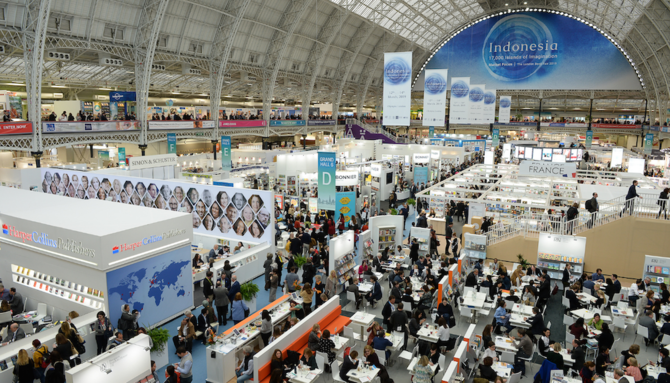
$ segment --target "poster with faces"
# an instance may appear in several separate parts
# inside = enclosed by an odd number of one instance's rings
[[[42,169],[42,192],[85,200],[95,199],[146,207],[187,213],[192,214],[194,233],[207,234],[234,240],[261,240],[268,241],[272,239],[272,196],[270,192],[264,191],[158,180],[116,176],[57,169]]]

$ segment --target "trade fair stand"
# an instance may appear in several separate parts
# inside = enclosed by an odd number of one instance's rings
[[[107,203],[99,200],[79,201],[75,199],[0,187],[0,199],[14,202],[6,206],[0,214],[4,235],[0,237],[4,252],[0,260],[0,279],[13,282],[5,287],[15,287],[27,300],[26,310],[36,310],[39,303],[46,304],[53,320],[64,320],[68,312],[76,311],[81,315],[101,311],[105,311],[115,325],[120,316],[122,303],[130,305],[131,309],[142,312],[140,323],[146,327],[167,322],[193,306],[190,247],[192,239],[192,216],[188,214],[146,208],[141,215],[135,206]],[[133,217],[133,219],[116,219],[112,217]]]
[[[563,276],[563,271],[568,264],[572,266],[571,275],[571,279],[577,279],[584,271],[586,243],[586,237],[582,237],[567,235],[561,235],[545,233],[540,233],[538,243],[538,249],[537,266],[543,269],[547,269],[548,273],[552,280],[561,280]]]
[[[198,243],[198,247],[191,250],[192,257],[199,253],[204,263],[202,267],[198,268],[193,268],[193,283],[201,282],[206,278],[206,273],[209,269],[209,265],[206,260],[210,250],[213,249],[214,244],[219,244],[219,247],[226,246],[230,247],[230,254],[221,258],[217,259],[213,265],[213,270],[215,275],[219,275],[227,260],[233,268],[233,273],[237,275],[237,279],[241,284],[249,281],[264,273],[263,264],[267,257],[268,252],[274,253],[273,246],[269,243],[265,242],[259,243],[247,241],[233,241],[219,237],[211,236],[200,234],[194,235],[194,243]],[[242,243],[242,251],[233,255],[233,250],[240,242]]]
[[[207,381],[213,383],[228,383],[231,379],[235,378],[235,370],[239,360],[243,359],[242,348],[245,346],[264,348],[260,336],[260,327],[261,315],[263,310],[268,310],[272,320],[273,328],[288,317],[290,315],[289,306],[290,295],[284,295],[280,298],[256,312],[252,311],[250,316],[217,337],[215,344],[211,345],[207,348]],[[267,350],[272,347],[266,347]]]
[[[66,380],[67,383],[88,383],[92,382],[101,383],[117,383],[121,382],[134,383],[146,382],[148,379],[152,379],[150,347],[150,337],[144,334],[140,334],[126,342],[96,357],[70,369],[65,372]]]
[[[330,256],[328,257],[329,265],[329,270],[336,270],[340,285],[344,287],[349,278],[353,276],[357,276],[355,273],[356,269],[355,252],[355,236],[354,232],[349,230],[344,232],[336,237],[331,239],[329,243],[330,251]]]
[[[39,336],[26,334],[26,338],[11,343],[0,348],[0,365],[4,366],[6,363],[7,369],[0,369],[0,383],[13,383],[13,369],[14,365],[12,361],[21,349],[25,349],[31,357],[34,352],[32,345],[33,340],[39,339],[42,344],[47,345],[50,350],[55,342],[55,338],[58,333],[60,326],[44,323],[40,321],[40,325],[45,324],[46,328],[39,332]],[[90,312],[72,320],[71,323],[77,328],[79,333],[84,339],[89,346],[81,357],[83,361],[96,355],[95,340],[95,332],[90,330],[90,326],[97,320],[96,316],[97,312]],[[26,324],[21,325],[26,327]]]
[[[643,278],[650,278],[651,284],[651,289],[660,294],[660,284],[665,283],[666,285],[670,283],[670,258],[658,256],[646,255],[645,256],[643,274]]]
[[[416,238],[419,244],[419,256],[423,255],[428,257],[430,249],[430,229],[424,228],[412,227],[410,231],[410,243],[413,238]]]
[[[402,215],[386,215],[369,218],[369,226],[371,233],[371,238],[374,244],[374,251],[380,252],[387,247],[392,250],[393,250],[402,245],[403,237],[403,229],[404,221]]]

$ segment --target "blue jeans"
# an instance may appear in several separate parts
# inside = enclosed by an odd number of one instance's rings
[[[45,374],[44,376],[45,369],[40,367],[41,368],[35,368],[34,371],[34,377],[35,379],[39,379],[41,383],[44,383],[45,381]]]
[[[191,383],[193,379],[193,376],[189,376],[191,377],[180,377],[180,382],[183,383]]]
[[[238,377],[237,382],[238,383],[243,383],[247,380],[252,379],[252,375],[242,375],[242,371],[243,372],[241,369],[236,371],[236,376]],[[184,383],[183,381],[182,379],[182,383]]]

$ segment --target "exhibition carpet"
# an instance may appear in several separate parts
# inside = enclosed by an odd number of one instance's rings
[[[206,360],[208,357],[206,350],[207,346],[203,345],[201,341],[195,341],[192,348],[193,366],[193,382],[205,382],[207,377]],[[168,342],[168,355],[170,364],[179,363],[180,359],[175,353],[176,350],[172,341],[172,337],[176,335],[179,326],[185,315],[182,315],[163,325],[161,328],[166,329],[170,332],[170,338]],[[265,285],[264,276],[260,276],[252,281],[261,287],[257,297],[257,308],[265,307],[269,302],[269,292],[261,288]],[[226,326],[219,326],[219,334],[234,326],[233,320],[229,320]],[[158,375],[162,381],[165,376],[165,370],[167,365],[157,370]],[[199,315],[202,306],[198,306],[192,311],[194,315]]]

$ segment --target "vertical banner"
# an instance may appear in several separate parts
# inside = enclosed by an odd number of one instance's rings
[[[336,223],[339,219],[340,215],[345,215],[345,229],[350,221],[352,216],[356,214],[356,192],[340,192],[336,194],[335,221]]]
[[[384,54],[384,76],[383,99],[383,121],[384,125],[410,126],[411,86],[412,62],[412,52],[393,52]]]
[[[452,77],[451,86],[450,108],[449,119],[450,124],[464,124],[469,122],[468,114],[469,112],[469,106],[468,97],[470,89],[470,77]]]
[[[167,136],[168,153],[171,154],[175,154],[177,153],[176,142],[176,133],[168,133]]]
[[[423,109],[423,126],[445,126],[445,121],[446,100],[447,80],[448,69],[434,69],[425,71],[426,81],[425,79]]]
[[[510,123],[511,100],[511,96],[500,96],[498,122],[503,123]]]
[[[433,138],[434,136],[435,127],[434,126],[430,126],[429,129],[429,138]]]
[[[586,131],[585,144],[585,148],[590,149],[592,146],[593,135],[593,131],[592,130],[588,130]]]
[[[428,182],[428,167],[424,166],[414,166],[414,170],[413,175],[414,175],[414,179],[413,179],[415,184],[426,183]]]
[[[231,136],[221,136],[221,148],[222,170],[225,171],[229,171],[232,169],[231,154]]]
[[[483,117],[483,123],[490,124],[495,122],[495,117],[496,95],[496,90],[489,90],[487,89],[484,94]]]
[[[644,149],[643,153],[646,154],[651,154],[652,152],[653,145],[654,135],[653,133],[647,133],[645,136],[644,145]]]
[[[479,124],[483,123],[483,113],[484,101],[485,85],[481,84],[475,85],[470,85],[470,90],[468,95],[469,103],[469,123],[474,124]]]
[[[318,152],[318,209],[333,211],[336,210],[336,195],[335,191],[336,179],[335,175],[336,171],[336,152]]]
[[[118,161],[119,165],[124,164],[122,165],[126,165],[126,149],[124,148],[118,148]]]
[[[499,130],[498,128],[494,128],[493,130],[492,128],[492,145],[495,149],[496,148],[499,146]]]

